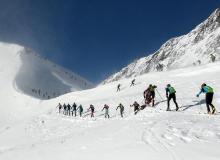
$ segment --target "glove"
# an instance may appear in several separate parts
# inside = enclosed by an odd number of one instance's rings
[[[199,94],[197,94],[196,97],[199,97]]]

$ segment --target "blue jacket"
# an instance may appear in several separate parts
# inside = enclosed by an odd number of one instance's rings
[[[209,86],[206,86],[202,87],[200,91],[197,95],[198,98],[200,94],[203,93],[214,93],[213,88],[212,88]]]

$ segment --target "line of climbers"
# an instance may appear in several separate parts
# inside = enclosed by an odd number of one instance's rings
[[[64,115],[73,116],[77,117],[77,112],[78,110],[79,114],[80,117],[89,115],[94,118],[95,109],[94,105],[91,104],[90,106],[84,114],[83,111],[83,106],[80,104],[78,107],[74,102],[72,106],[69,104],[66,105],[65,102],[62,106],[60,103],[58,104],[59,114],[63,113]],[[152,103],[152,107],[156,106],[155,105],[155,91],[156,91],[163,101],[162,97],[158,91],[157,90],[157,86],[155,85],[150,84],[148,88],[144,91],[143,96],[144,94],[144,100],[145,104],[141,105],[139,104],[135,101],[130,107],[134,107],[134,114],[136,115],[139,111],[144,109]],[[213,88],[203,83],[201,86],[200,92],[195,96],[199,97],[201,93],[205,93],[206,95],[205,101],[206,101],[207,110],[208,114],[214,114],[216,111],[216,109],[212,103],[213,99],[214,92]],[[165,89],[167,101],[167,111],[171,111],[170,106],[170,102],[172,99],[176,107],[176,111],[180,110],[177,102],[176,99],[176,92],[175,88],[168,84]],[[106,103],[101,111],[105,111],[104,115],[106,119],[107,118],[110,118],[109,112],[109,108],[110,108]],[[124,107],[121,102],[117,107],[116,110],[120,109],[120,113],[121,117],[124,117]],[[132,84],[135,82],[131,81],[133,82]]]
[[[67,104],[66,106],[65,102],[62,106],[61,103],[59,103],[57,107],[58,107],[59,111],[59,114],[63,114],[69,116],[74,116],[76,117],[77,115],[77,111],[78,113],[78,114],[81,118],[83,115],[83,111],[84,109],[82,105],[77,106],[76,103],[73,103],[72,107],[70,104]],[[95,109],[94,105],[91,104],[90,106],[84,114],[89,113],[87,112],[91,112],[87,115],[90,115],[92,119],[93,116],[94,118]],[[109,112],[109,108],[110,108],[106,103],[101,111],[105,111],[104,115],[106,119],[107,118],[110,118]],[[120,109],[121,118],[122,116],[123,118],[124,110],[124,106],[120,103],[118,107],[117,106],[116,110]]]

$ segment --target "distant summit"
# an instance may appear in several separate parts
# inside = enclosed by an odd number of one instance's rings
[[[203,22],[190,32],[188,34],[168,40],[167,42],[162,45],[160,49],[151,55],[136,60],[132,63],[125,67],[120,71],[111,76],[104,81],[103,84],[119,80],[124,78],[128,78],[133,77],[154,71],[158,71],[169,70],[179,68],[186,67],[199,64],[205,64],[210,62],[210,55],[213,54],[215,55],[217,60],[220,59],[220,49],[219,51],[220,43],[220,8],[217,8],[208,18],[208,19]]]

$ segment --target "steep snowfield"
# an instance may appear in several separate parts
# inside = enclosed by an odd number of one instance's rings
[[[41,57],[29,49],[16,45],[4,43],[0,43],[0,65],[1,80],[7,80],[10,84],[13,80],[13,87],[19,91],[23,93],[39,99],[48,99],[56,97],[68,92],[81,90],[91,88],[92,84],[79,76]],[[2,83],[4,87],[8,88],[8,84]]]
[[[28,49],[18,45],[5,43],[0,43],[0,98],[1,96],[0,115],[1,119],[0,121],[0,125],[9,122],[17,122],[15,121],[26,119],[27,116],[32,116],[37,113],[34,109],[38,110],[38,106],[41,101],[37,99],[46,99],[56,97],[67,92],[69,92],[89,88],[92,86],[89,82],[67,70],[47,60],[43,59]]]
[[[210,56],[211,54],[215,55],[218,61],[220,57],[220,52],[218,48],[220,47],[220,8],[218,8],[203,22],[197,26],[197,27],[187,34],[179,37],[172,38],[162,45],[160,49],[151,55],[146,57],[141,58],[135,61],[122,69],[122,70],[106,79],[103,83],[107,83],[119,80],[121,79],[133,77],[144,74],[149,72],[161,70],[169,70],[197,65],[201,62],[202,64],[206,64],[211,62]]]
[[[14,120],[20,119],[24,113],[29,114],[21,121],[17,121],[13,123],[6,121],[0,124],[0,159],[5,160],[37,160],[41,159],[48,160],[74,160],[72,159],[83,160],[94,159],[98,160],[127,159],[172,160],[184,159],[191,160],[199,159],[202,160],[219,160],[220,156],[219,148],[220,146],[220,115],[207,115],[205,105],[203,100],[204,96],[197,98],[195,96],[199,90],[201,83],[205,82],[214,88],[215,92],[214,103],[219,111],[220,101],[220,62],[216,63],[164,72],[151,73],[137,77],[137,85],[133,87],[129,87],[131,79],[122,80],[116,83],[112,83],[92,89],[70,93],[54,99],[45,101],[41,101],[24,96],[15,106],[13,100],[14,96],[21,98],[20,93],[13,92],[14,95],[10,96],[3,94],[4,90],[0,92],[4,104],[7,100],[7,107],[0,107],[0,112],[4,113],[6,108],[8,113],[15,114]],[[130,106],[136,99],[139,103],[143,103],[142,92],[150,83],[158,85],[158,90],[164,101],[165,97],[165,93],[164,89],[167,83],[171,83],[177,89],[177,101],[181,107],[179,112],[166,112],[166,103],[156,94],[156,108],[149,107],[134,117],[133,110]],[[84,106],[85,111],[91,103],[95,105],[96,109],[96,118],[91,119],[87,115],[83,118],[76,118],[59,115],[56,108],[57,103],[71,103],[76,102]],[[104,119],[101,110],[105,103],[111,106],[110,114],[112,119]],[[125,118],[119,118],[119,113],[115,111],[116,107],[121,101],[125,106]],[[122,91],[116,94],[116,87],[118,83],[122,83]],[[12,85],[9,90],[14,90]],[[1,88],[3,83],[1,78]],[[0,121],[2,121],[2,116],[0,116]],[[22,110],[17,109],[22,107]],[[173,103],[172,108],[174,109]]]

